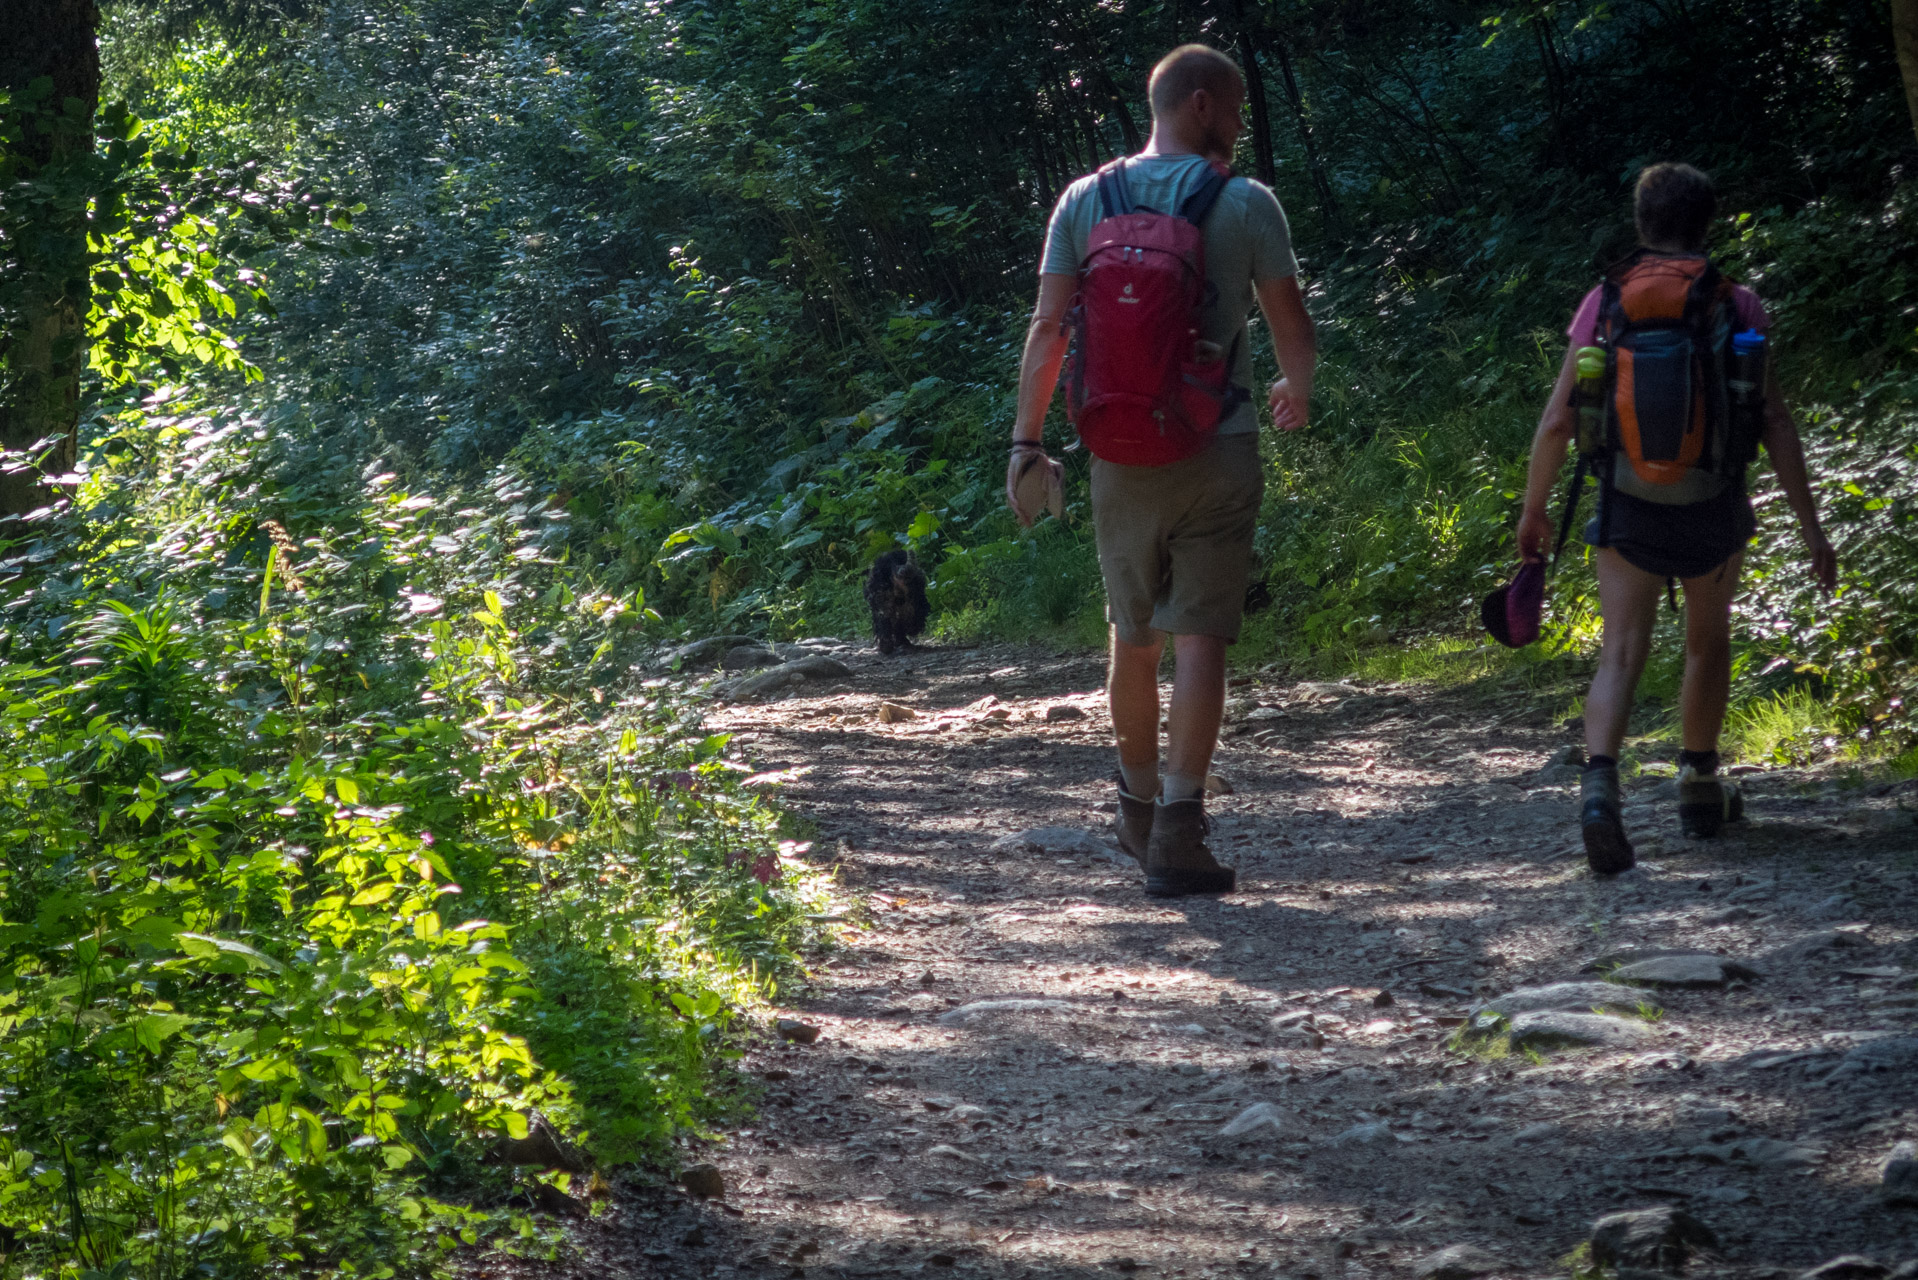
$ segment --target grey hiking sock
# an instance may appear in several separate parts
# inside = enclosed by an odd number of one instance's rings
[[[1168,773],[1163,776],[1162,782],[1163,800],[1168,803],[1202,797],[1204,789],[1204,778],[1200,776]]]
[[[1121,760],[1120,768],[1124,789],[1130,795],[1140,799],[1151,800],[1159,794],[1160,784],[1158,760],[1131,765]]]

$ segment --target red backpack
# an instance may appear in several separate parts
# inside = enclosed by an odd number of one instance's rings
[[[1067,413],[1085,446],[1097,457],[1127,466],[1160,466],[1191,456],[1210,444],[1220,419],[1248,395],[1229,381],[1238,346],[1225,353],[1199,337],[1203,312],[1217,294],[1205,278],[1203,223],[1232,174],[1218,164],[1174,215],[1132,206],[1125,179],[1124,159],[1105,165],[1096,175],[1103,216],[1091,231],[1079,271],[1079,291],[1066,315],[1073,334],[1067,385]]]

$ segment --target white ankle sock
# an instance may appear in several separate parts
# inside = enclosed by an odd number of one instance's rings
[[[1120,767],[1125,789],[1128,794],[1139,799],[1151,799],[1158,794],[1160,783],[1157,760],[1136,764],[1127,764],[1121,760]]]
[[[1167,773],[1162,778],[1163,801],[1170,802],[1199,798],[1203,796],[1204,780],[1202,776]]]

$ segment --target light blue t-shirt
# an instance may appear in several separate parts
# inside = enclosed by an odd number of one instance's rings
[[[1203,225],[1207,276],[1217,295],[1203,317],[1202,336],[1227,351],[1237,346],[1232,381],[1249,392],[1253,390],[1247,320],[1255,300],[1254,285],[1298,274],[1285,213],[1273,192],[1258,181],[1236,176],[1225,187]],[[1077,275],[1093,226],[1104,217],[1094,174],[1075,181],[1062,193],[1051,216],[1040,271],[1045,274]],[[1174,213],[1212,171],[1205,158],[1197,155],[1140,156],[1127,159],[1125,175],[1133,206]],[[1218,424],[1219,434],[1254,433],[1259,426],[1255,395]]]

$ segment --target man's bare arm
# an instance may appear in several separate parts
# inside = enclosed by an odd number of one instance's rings
[[[1013,437],[1015,441],[1039,441],[1068,345],[1064,321],[1066,309],[1078,286],[1076,275],[1042,274],[1037,302],[1028,329],[1023,353]]]
[[[1077,275],[1041,273],[1038,299],[1026,335],[1012,438],[1014,445],[1038,446],[1068,345],[1064,321],[1066,310],[1078,287]],[[1006,500],[1023,525],[1030,522],[1019,511],[1015,485],[1035,449],[1014,447],[1007,463]],[[1043,464],[1052,467],[1056,474],[1062,472],[1061,464],[1048,460]]]
[[[1270,331],[1282,376],[1270,389],[1268,397],[1276,425],[1284,431],[1304,427],[1309,419],[1309,403],[1316,366],[1316,334],[1295,275],[1255,284],[1256,295]]]

